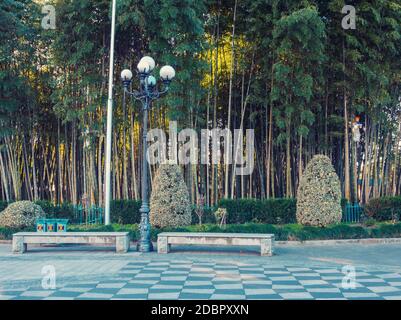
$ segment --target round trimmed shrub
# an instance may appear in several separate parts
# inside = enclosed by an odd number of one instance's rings
[[[191,224],[191,206],[189,198],[189,193],[186,185],[184,181],[183,175],[179,166],[174,164],[161,164],[157,172],[153,184],[153,188],[150,201],[150,223],[154,226],[159,228],[168,227],[177,227]]]
[[[4,210],[0,214],[0,227],[20,228],[31,227],[35,226],[37,219],[47,216],[40,206],[32,202],[28,201],[18,201],[13,203],[12,203]]]
[[[340,181],[330,160],[326,155],[315,155],[308,164],[301,178],[298,189],[296,211],[296,217],[298,222],[303,225],[324,227],[328,225],[341,222],[342,215],[341,200],[341,190]]]

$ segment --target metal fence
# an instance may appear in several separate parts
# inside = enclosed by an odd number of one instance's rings
[[[104,220],[104,212],[103,208],[94,206],[86,207],[82,207],[82,205],[78,205],[74,207],[74,219],[73,223],[78,224],[102,224]]]
[[[361,222],[361,220],[363,216],[363,207],[358,204],[360,203],[347,203],[343,212],[342,222],[351,223],[356,223]]]

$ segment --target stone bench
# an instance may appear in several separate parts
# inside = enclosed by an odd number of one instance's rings
[[[124,253],[128,251],[130,240],[128,232],[45,232],[21,232],[19,233],[13,234],[13,238],[12,251],[15,253],[23,253],[27,251],[27,244],[89,244],[102,245],[106,244],[115,245],[117,253]]]
[[[177,245],[213,245],[254,246],[260,246],[260,251],[262,256],[272,256],[274,247],[274,234],[262,234],[228,233],[208,233],[164,232],[159,234],[157,243],[158,253],[168,253],[172,244]]]

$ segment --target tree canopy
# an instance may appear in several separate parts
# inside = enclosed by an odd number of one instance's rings
[[[160,128],[168,131],[170,120],[178,121],[178,129],[193,128],[200,134],[202,129],[223,128],[253,129],[255,133],[255,169],[250,176],[234,176],[233,165],[191,164],[183,166],[184,177],[193,203],[203,194],[207,205],[213,205],[223,197],[252,197],[256,198],[295,197],[305,165],[316,154],[324,154],[330,158],[340,179],[343,197],[351,201],[365,202],[372,197],[401,194],[401,108],[400,104],[401,60],[401,3],[397,0],[364,0],[352,1],[356,11],[356,29],[342,29],[344,0],[251,0],[174,0],[158,1],[118,0],[115,51],[112,185],[113,199],[138,199],[140,195],[141,141],[141,112],[139,104],[128,99],[127,107],[123,108],[119,73],[127,67],[134,71],[141,56],[150,55],[158,62],[157,69],[166,63],[175,67],[177,76],[168,95],[155,103],[150,113],[150,128]],[[0,195],[5,200],[25,200],[48,199],[54,202],[79,202],[85,196],[94,204],[103,204],[105,132],[111,7],[111,1],[55,0],[45,3],[55,5],[56,29],[41,29],[43,1],[19,0],[2,0],[0,8]],[[158,166],[151,165],[151,184]],[[354,140],[357,129],[361,136],[359,141]]]

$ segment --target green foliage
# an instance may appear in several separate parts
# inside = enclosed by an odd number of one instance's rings
[[[368,227],[374,226],[376,224],[376,220],[372,218],[369,218],[365,220],[363,224]]]
[[[40,200],[41,201],[36,201],[35,204],[39,205],[43,210],[46,214],[47,219],[48,218],[56,218],[69,219],[70,222],[74,220],[75,216],[74,207],[72,204],[65,202],[60,205],[55,205],[51,202],[50,201]]]
[[[110,212],[112,223],[123,224],[134,224],[140,222],[140,214],[139,210],[141,205],[141,201],[131,200],[112,200],[110,203]],[[76,207],[70,203],[64,203],[60,205],[56,205],[51,202],[47,201],[36,201],[35,203],[41,206],[46,213],[47,217],[52,218],[60,218],[69,219],[71,224],[75,221]],[[0,208],[2,204],[0,201]]]
[[[110,204],[110,211],[111,219],[113,223],[122,224],[132,224],[140,222],[140,214],[139,210],[141,205],[141,201],[129,200],[113,200]]]
[[[260,223],[279,224],[294,223],[296,220],[295,216],[296,208],[296,199],[280,198],[282,199],[268,199],[264,200],[252,199],[221,199],[219,202],[219,206],[227,209],[228,214],[227,223],[232,224],[240,223],[239,224],[255,221]]]
[[[400,237],[401,233],[401,223],[396,223],[398,224],[382,224],[377,227],[370,230],[370,237],[377,238],[381,238],[381,237],[385,238]]]
[[[206,206],[204,206],[203,209],[202,223],[213,223],[217,222],[215,220],[214,212],[216,209],[217,208]],[[196,205],[192,205],[191,208],[191,224],[194,224],[199,223],[199,219],[195,212],[197,206]]]
[[[123,224],[112,223],[114,224],[106,225],[69,225],[68,227],[68,231],[71,232],[129,232],[130,236],[131,239],[136,240],[140,238],[139,229],[137,224]]]
[[[39,31],[38,25],[32,24],[32,21],[38,18],[39,10],[38,4],[33,1],[19,0],[3,0],[0,4],[0,30],[1,34],[0,41],[0,138],[8,135],[16,131],[15,122],[19,125],[18,131],[27,126],[24,120],[32,121],[28,116],[29,108],[35,106],[38,102],[29,83],[28,73],[34,71],[36,58],[33,54],[37,43]]]
[[[0,227],[0,240],[11,240],[14,233],[21,232],[33,232],[37,229],[36,228],[32,226],[30,227],[21,228],[5,227]]]
[[[298,134],[303,137],[307,136],[309,132],[309,128],[315,121],[315,117],[316,107],[311,100],[313,98],[315,89],[322,83],[321,71],[321,67],[326,58],[324,47],[324,43],[326,35],[324,22],[315,7],[307,7],[295,10],[288,15],[284,15],[276,22],[273,34],[274,40],[277,45],[276,50],[277,61],[274,65],[275,77],[277,85],[273,88],[272,95],[272,100],[278,102],[279,107],[274,112],[278,128],[286,130],[285,137],[282,135],[280,141],[286,140],[288,145],[290,142],[290,133],[292,122],[296,124]]]
[[[148,54],[157,60],[156,75],[161,65],[170,64],[176,68],[177,76],[168,95],[153,104],[152,124],[165,128],[170,120],[180,120],[179,127],[193,127],[197,130],[216,125],[223,127],[228,124],[227,96],[231,96],[230,127],[254,128],[258,164],[254,173],[254,187],[244,191],[247,197],[264,197],[267,190],[272,197],[296,196],[300,160],[318,152],[332,155],[338,175],[344,178],[344,97],[346,95],[350,121],[355,113],[361,113],[366,129],[364,142],[359,150],[362,168],[378,159],[372,168],[374,177],[382,168],[395,168],[395,175],[384,175],[388,181],[372,188],[375,195],[380,187],[385,193],[400,192],[383,186],[398,185],[390,180],[399,176],[398,126],[399,122],[401,17],[399,0],[378,1],[362,0],[358,2],[356,30],[344,30],[341,26],[343,1],[277,1],[251,0],[237,1],[236,19],[234,23],[234,1],[178,0],[118,0],[117,7],[115,54],[114,127],[116,146],[115,168],[117,177],[124,177],[131,190],[134,178],[128,159],[120,154],[123,145],[127,146],[127,155],[140,159],[140,152],[131,149],[129,141],[132,134],[134,146],[138,147],[138,104],[128,103],[127,110],[122,110],[122,92],[117,75],[124,67],[134,69],[141,56]],[[8,199],[32,199],[35,185],[43,199],[74,201],[81,198],[83,191],[93,194],[96,202],[101,202],[103,165],[103,142],[109,52],[111,0],[84,1],[54,0],[57,15],[56,30],[43,30],[40,26],[42,1],[22,0],[1,0],[0,8],[0,144],[7,180],[1,194]],[[206,169],[199,171],[200,192],[205,194]],[[266,187],[267,149],[272,172]],[[113,191],[125,198],[121,182]],[[224,176],[216,173],[213,183],[219,185]],[[134,129],[127,133],[131,111]],[[387,147],[370,152],[375,145]],[[362,189],[369,188],[369,181],[364,181]],[[271,144],[266,138],[271,128]],[[116,214],[118,221],[129,221],[123,218]],[[270,124],[270,110],[274,118]]]
[[[0,201],[0,212],[2,212],[9,204],[9,202],[5,201]]]
[[[400,220],[401,216],[401,196],[387,196],[385,197],[377,198],[373,198],[369,200],[369,201],[365,206],[365,212],[367,216],[373,218],[378,221]]]

